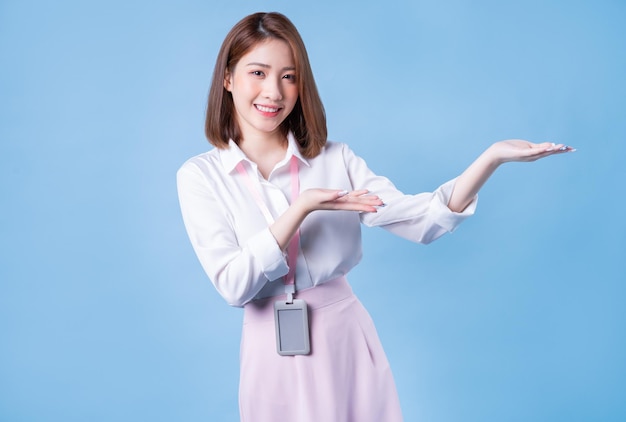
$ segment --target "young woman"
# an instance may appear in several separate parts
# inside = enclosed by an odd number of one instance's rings
[[[391,422],[403,420],[389,365],[369,315],[353,294],[344,277],[361,259],[360,225],[379,226],[415,242],[428,243],[453,230],[475,210],[477,192],[499,165],[509,161],[529,161],[574,150],[564,145],[511,140],[494,143],[459,176],[432,192],[410,195],[399,192],[389,180],[373,173],[345,144],[328,142],[325,117],[303,42],[294,25],[279,13],[258,13],[245,17],[230,30],[218,55],[209,96],[206,121],[206,136],[216,148],[188,160],[178,172],[178,189],[183,218],[194,250],[214,286],[230,305],[245,308],[240,355],[240,412],[242,421],[324,421]],[[289,325],[274,307],[296,310],[296,323]],[[297,339],[293,350],[282,350],[293,335]]]

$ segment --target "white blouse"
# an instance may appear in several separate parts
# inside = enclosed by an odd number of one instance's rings
[[[474,213],[477,198],[461,214],[450,211],[447,204],[454,188],[454,179],[446,183],[433,192],[414,195],[404,195],[386,178],[373,173],[364,161],[345,144],[329,142],[317,157],[310,159],[303,158],[292,135],[285,158],[275,166],[267,181],[260,173],[255,163],[249,160],[236,144],[231,141],[228,149],[214,149],[190,159],[182,165],[177,174],[179,199],[184,223],[193,247],[206,273],[218,291],[231,306],[242,306],[251,300],[284,294],[283,278],[288,272],[287,258],[268,229],[268,224],[236,166],[242,162],[275,219],[289,207],[291,192],[289,162],[293,154],[299,159],[300,189],[323,188],[352,191],[358,189],[367,189],[381,198],[386,205],[374,213],[360,213],[348,211],[316,211],[307,216],[301,226],[300,246],[296,270],[296,290],[307,289],[347,274],[362,258],[360,223],[370,226],[380,226],[391,232],[414,242],[428,243],[453,230],[466,218]]]

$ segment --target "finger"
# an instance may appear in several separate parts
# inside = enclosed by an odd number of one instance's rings
[[[373,196],[375,195],[367,195],[369,191],[365,189],[361,189],[363,190],[357,190],[349,192],[345,190],[341,191],[337,191],[334,199],[340,199],[344,201],[348,201],[355,198],[364,198],[368,197],[368,198]]]
[[[333,204],[329,204],[330,209],[347,211],[366,212],[377,212],[377,206],[372,204],[368,204],[355,202],[338,202]]]
[[[559,144],[546,142],[539,144],[535,144],[529,149],[528,149],[524,155],[528,158],[539,158],[543,156],[551,155],[557,152],[561,151],[565,151],[566,146],[563,144]]]
[[[576,149],[570,146],[563,144],[552,144],[552,147],[549,148],[544,151],[550,153],[549,155],[576,151]]]
[[[348,193],[347,195],[351,197],[358,197],[369,194],[369,190],[365,189],[358,189],[360,190],[355,190]]]
[[[527,161],[535,161],[549,156],[562,154],[576,151],[576,149],[569,146],[556,144],[554,147],[535,154],[529,155],[526,158]]]
[[[331,203],[338,204],[342,206],[352,207],[357,206],[357,207],[362,205],[378,207],[383,205],[382,199],[376,195],[370,195],[352,196],[352,194],[348,194],[328,202]]]
[[[545,151],[550,152],[554,151],[557,152],[572,152],[576,150],[576,149],[572,147],[562,143],[557,144],[555,143],[549,143],[547,149],[546,147]]]
[[[558,143],[560,144],[554,143],[545,143],[540,145],[544,146],[546,146],[545,147],[544,151],[548,152],[552,152],[553,151],[558,150],[563,147],[564,147],[564,144]]]
[[[341,191],[336,192],[336,198],[334,199],[342,199],[342,197],[344,201],[348,201],[355,198],[367,198],[376,199],[379,197],[375,195],[368,195],[366,194],[370,191],[366,190],[361,190],[349,192],[345,190]]]
[[[370,202],[375,202],[381,200],[378,196],[374,194],[369,194],[369,191],[365,190],[358,191],[354,191],[347,194],[339,198],[343,201],[349,201]]]
[[[368,206],[372,206],[377,207],[383,205],[383,202],[379,197],[375,196],[367,197],[363,197],[353,198],[342,202],[350,206],[354,205],[355,206],[363,205]]]
[[[362,190],[357,190],[350,192],[346,190],[336,191],[336,197],[339,198],[350,195],[350,196],[355,197],[361,196],[368,193],[368,190],[364,189]]]

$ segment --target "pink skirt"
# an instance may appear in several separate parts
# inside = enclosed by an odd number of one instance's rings
[[[401,410],[391,370],[373,323],[368,313],[353,293],[345,278],[339,278],[313,288],[299,292],[295,297],[306,300],[309,310],[311,345],[311,355],[282,356],[277,353],[276,346],[273,304],[277,297],[250,302],[245,306],[240,358],[240,382],[239,397],[241,421],[246,422],[391,422],[402,421]]]

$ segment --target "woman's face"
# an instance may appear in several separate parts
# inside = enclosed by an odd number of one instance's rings
[[[273,136],[279,134],[279,126],[292,111],[298,99],[298,92],[294,59],[289,45],[284,41],[277,39],[270,39],[256,45],[238,61],[233,72],[225,75],[224,88],[232,94],[237,120],[244,140],[248,138]]]

